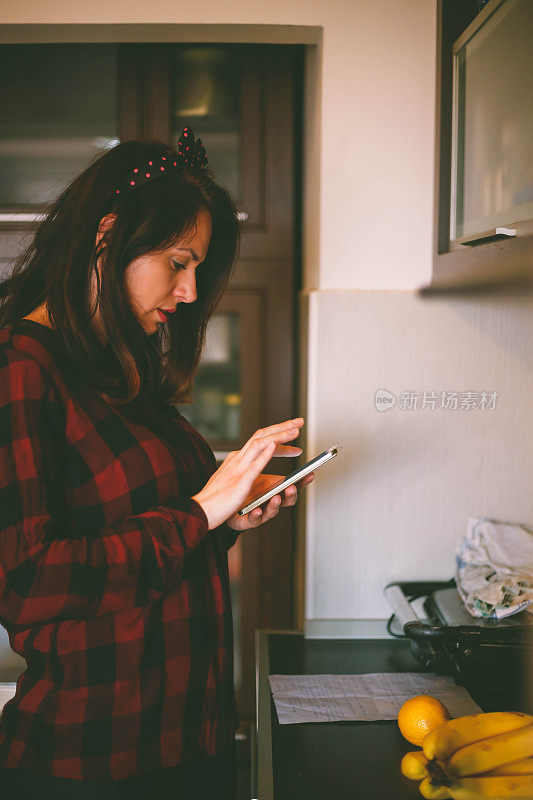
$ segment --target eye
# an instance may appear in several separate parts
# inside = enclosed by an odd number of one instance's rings
[[[174,266],[175,271],[179,271],[180,267],[182,269],[186,269],[185,265],[182,264],[174,260],[172,260],[172,263]]]

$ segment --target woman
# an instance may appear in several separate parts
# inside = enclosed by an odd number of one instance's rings
[[[177,153],[159,143],[130,141],[120,144],[95,161],[58,198],[8,280],[0,287],[0,620],[8,632],[12,649],[28,662],[13,699],[4,706],[0,727],[0,775],[4,792],[11,787],[20,798],[173,798],[236,798],[235,730],[239,723],[234,694],[232,620],[227,554],[240,532],[258,527],[298,499],[294,486],[243,518],[236,513],[246,500],[281,476],[260,474],[272,456],[297,456],[302,449],[286,444],[297,436],[304,420],[289,420],[257,431],[240,450],[230,453],[218,470],[211,447],[173,405],[189,401],[208,322],[229,281],[240,241],[234,202],[206,167],[205,150],[190,128],[184,128]]]

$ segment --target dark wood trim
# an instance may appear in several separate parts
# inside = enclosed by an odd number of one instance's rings
[[[255,702],[253,664],[253,658],[255,638],[255,632],[260,625],[260,621],[262,617],[261,608],[263,604],[260,561],[261,563],[262,539],[266,531],[259,526],[258,530],[246,532],[239,537],[239,541],[235,546],[241,548],[240,635],[241,680],[240,687],[235,689],[239,714],[242,721],[250,721],[254,719],[255,713]]]
[[[119,44],[118,49],[117,76],[117,126],[120,140],[124,141],[138,138],[142,130],[143,120],[141,99],[143,92],[143,60],[139,56],[139,46],[130,44]]]
[[[144,115],[143,136],[151,140],[158,141],[170,145],[172,137],[172,89],[171,72],[173,45],[163,44],[144,45],[145,65],[145,78],[143,103]]]
[[[518,237],[506,242],[495,242],[464,248],[457,244],[450,245],[450,223],[453,69],[453,45],[478,16],[477,0],[438,0],[437,7],[436,127],[434,168],[435,174],[433,241],[433,271],[431,283],[418,291],[423,296],[446,293],[496,292],[517,287],[522,292],[533,286],[533,238],[530,233],[528,224],[517,224]],[[481,13],[484,17],[490,15],[502,0],[491,0]]]
[[[294,202],[287,203],[288,198],[294,200],[295,155],[292,135],[287,139],[287,131],[294,131],[295,75],[297,70],[302,68],[302,48],[282,46],[276,47],[260,47],[255,49],[262,51],[258,55],[264,62],[261,70],[265,75],[264,94],[264,163],[261,174],[262,186],[255,188],[264,194],[262,201],[265,207],[263,228],[243,223],[243,238],[240,258],[245,260],[292,259],[294,244]]]
[[[241,223],[242,231],[254,230],[259,231],[265,230],[265,208],[266,204],[265,189],[265,79],[260,67],[260,57],[256,47],[246,47],[242,49],[241,86],[241,144],[240,157],[241,161],[239,193],[236,202],[239,211],[245,211],[249,217]]]
[[[294,364],[295,358],[293,332],[292,300],[294,291],[294,268],[290,261],[241,261],[238,264],[227,292],[218,308],[224,308],[223,303],[227,296],[230,308],[234,302],[233,295],[255,296],[261,299],[260,322],[257,327],[260,337],[258,350],[252,340],[248,348],[253,362],[252,379],[258,391],[258,415],[243,432],[241,447],[259,427],[264,427],[300,414],[302,410],[294,405],[293,390]],[[267,528],[249,532],[235,545],[242,548],[241,597],[246,599],[241,605],[241,638],[242,680],[241,691],[236,694],[242,720],[254,718],[255,702],[253,665],[250,657],[253,652],[255,630],[260,627],[287,628],[293,625],[295,532],[297,508],[285,510],[268,523]],[[265,473],[286,474],[300,463],[298,458],[284,459],[274,458],[264,469]],[[233,441],[230,449],[236,449]]]
[[[241,333],[240,392],[242,396],[242,435],[239,442],[219,440],[209,442],[213,450],[228,450],[243,446],[258,427],[257,420],[264,419],[265,373],[264,333],[267,328],[264,312],[264,294],[268,288],[241,284],[227,290],[215,312],[236,312],[241,320]],[[261,585],[260,564],[260,530],[241,535],[235,547],[239,549],[240,565],[239,607],[240,615],[238,635],[241,649],[235,656],[240,658],[241,686],[235,691],[243,728],[253,717],[254,702],[253,691],[253,677],[250,667],[252,662],[253,640],[261,615],[262,596],[258,589]],[[229,559],[236,556],[230,550]]]

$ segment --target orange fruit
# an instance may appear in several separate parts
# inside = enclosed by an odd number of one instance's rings
[[[450,719],[450,715],[447,709],[440,700],[432,696],[423,694],[412,697],[403,704],[398,714],[398,723],[400,731],[406,740],[418,746],[422,746],[423,740],[427,734],[440,724]]]

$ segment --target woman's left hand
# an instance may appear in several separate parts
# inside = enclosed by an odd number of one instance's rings
[[[311,472],[295,484],[288,487],[281,493],[275,495],[266,503],[243,516],[235,512],[225,523],[234,530],[243,531],[258,527],[277,515],[281,507],[294,506],[298,497],[298,490],[313,481],[315,473]],[[259,495],[265,493],[273,486],[286,477],[281,475],[261,474],[254,482],[252,491],[243,504],[243,506]]]

